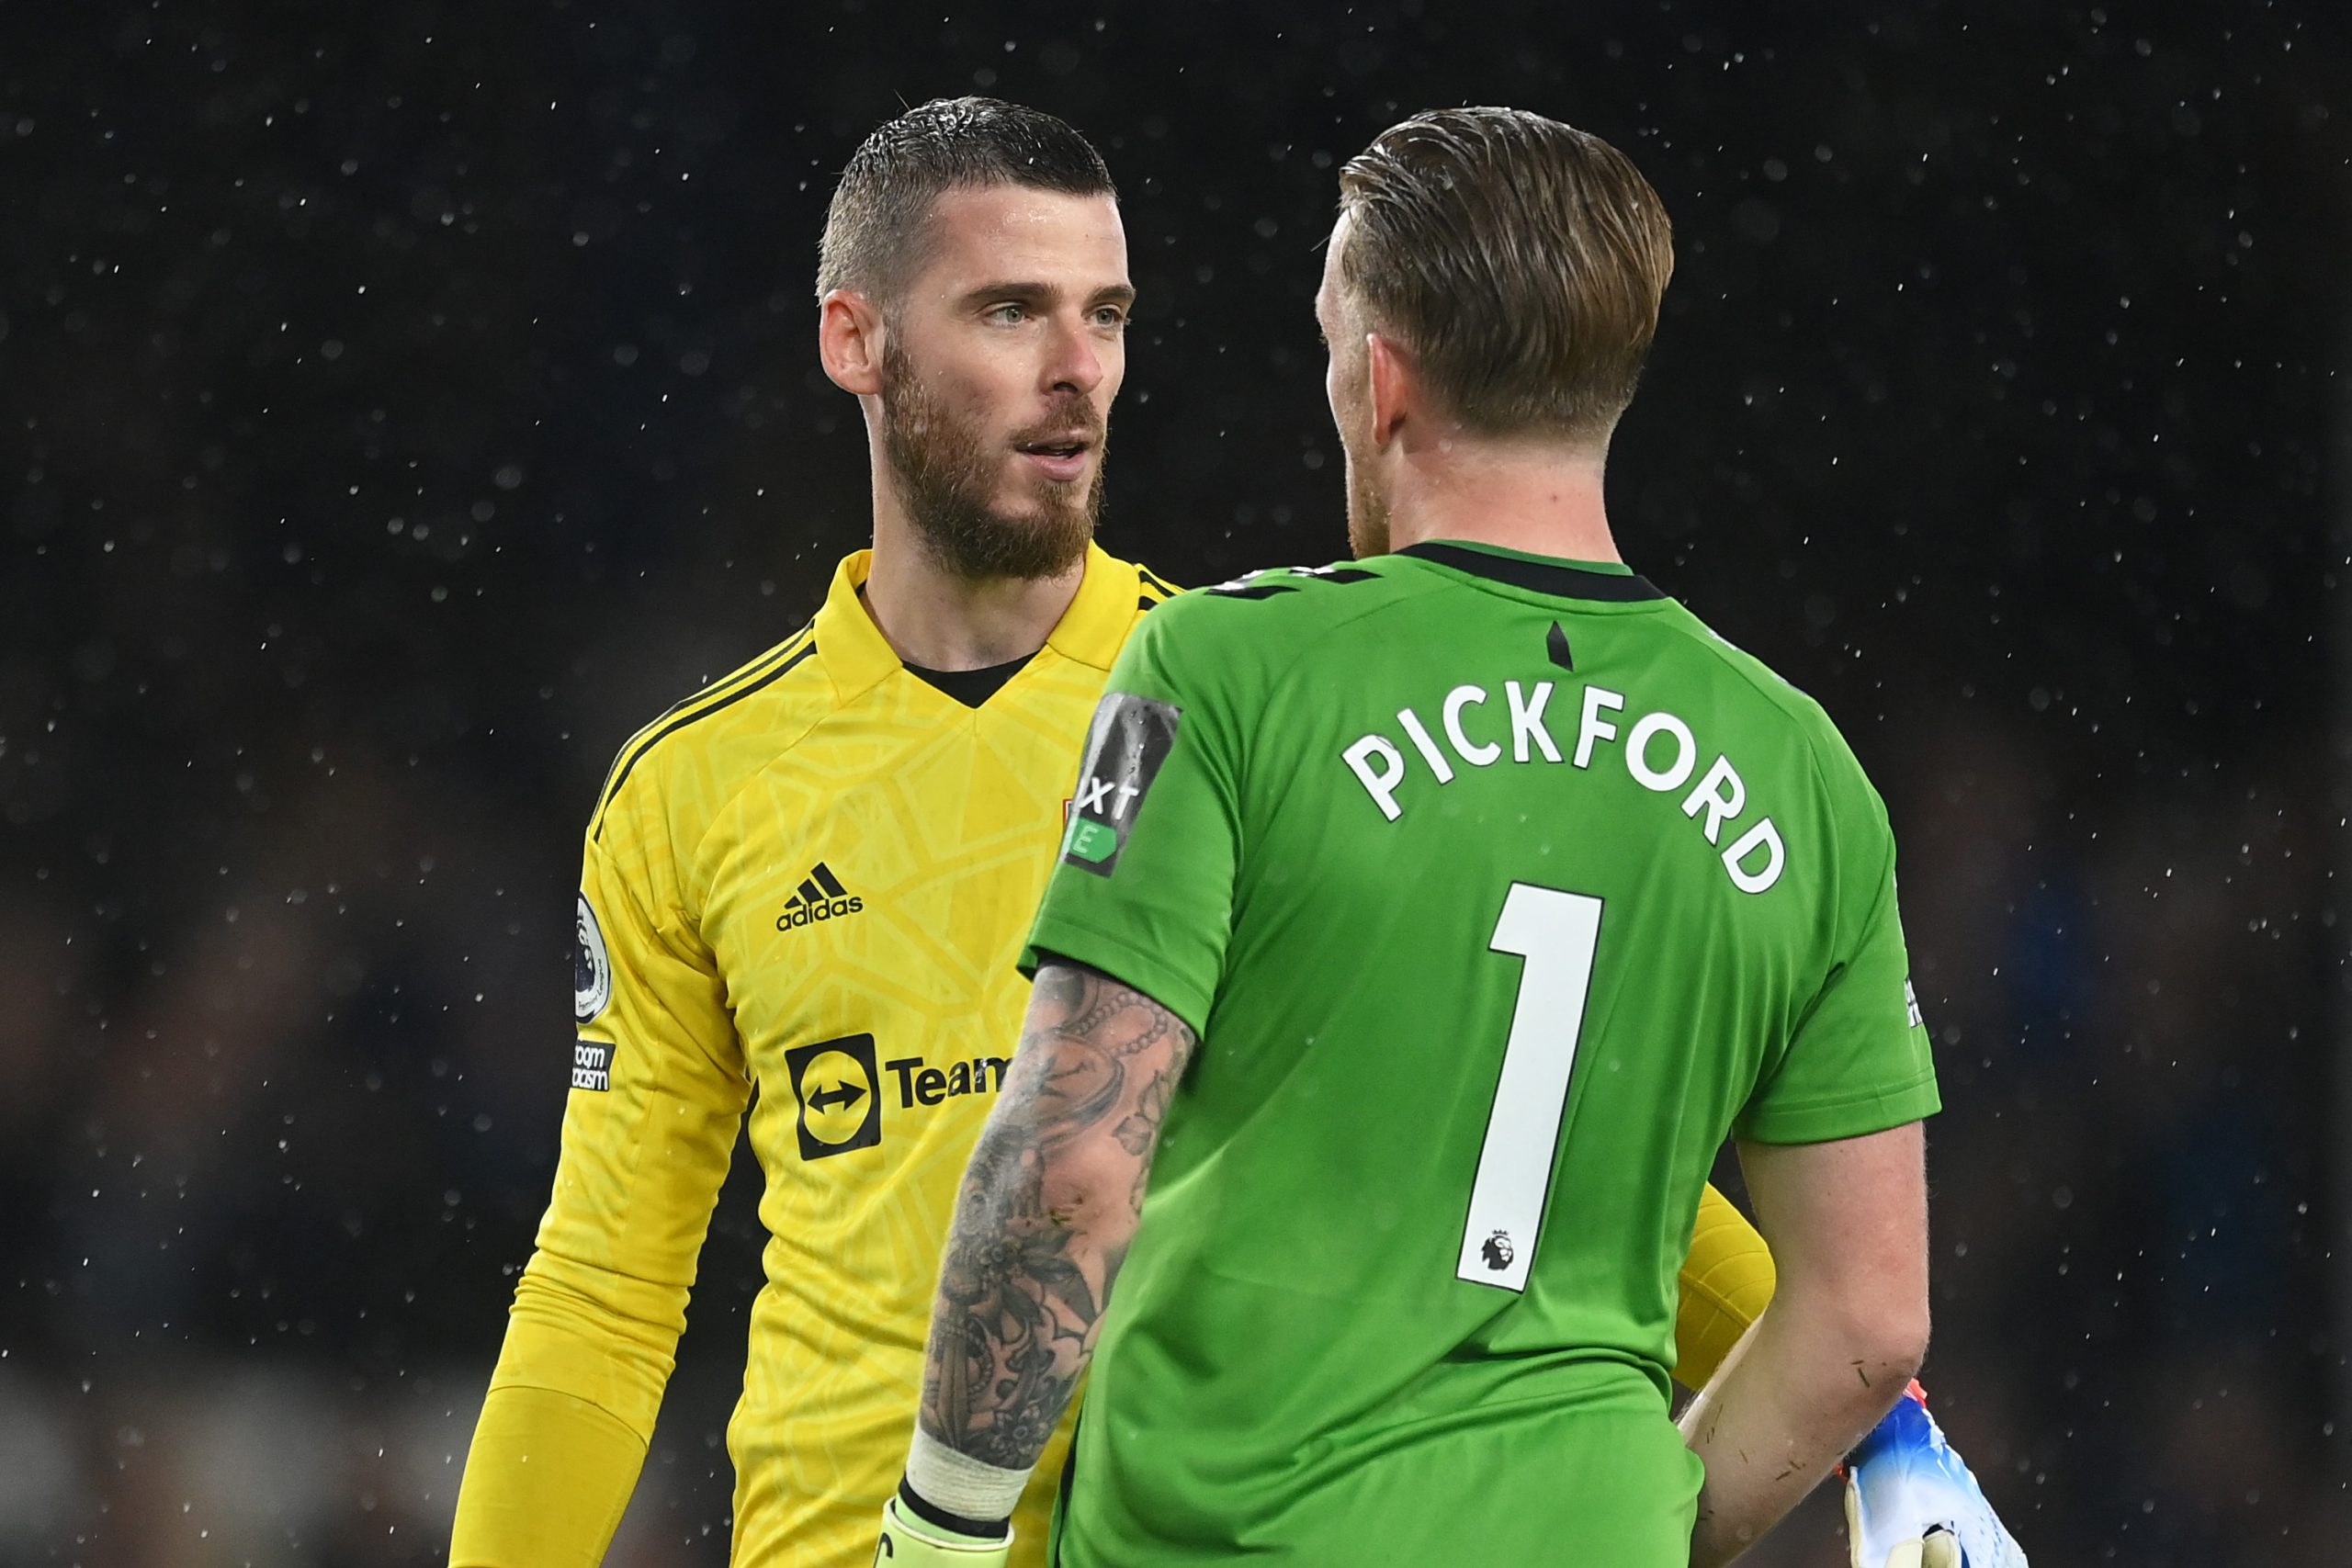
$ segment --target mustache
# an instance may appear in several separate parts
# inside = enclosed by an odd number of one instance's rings
[[[1104,444],[1107,432],[1107,420],[1086,400],[1075,397],[1059,405],[1045,419],[1012,432],[1009,438],[1010,445],[1017,446],[1046,441],[1075,433],[1082,436],[1091,445],[1099,446]]]

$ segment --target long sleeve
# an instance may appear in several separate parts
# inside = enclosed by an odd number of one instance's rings
[[[646,1450],[646,1442],[615,1416],[571,1395],[539,1388],[514,1384],[493,1390],[484,1404],[461,1484],[449,1568],[594,1568],[601,1562],[633,1490]]]
[[[702,1244],[751,1091],[715,962],[695,930],[664,835],[632,829],[632,820],[609,814],[584,858],[574,983],[578,1031],[554,1190],[520,1284],[461,1487],[451,1562],[466,1568],[590,1568],[599,1561],[632,1491],[671,1371]]]

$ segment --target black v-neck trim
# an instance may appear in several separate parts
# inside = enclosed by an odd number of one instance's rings
[[[1501,554],[1442,541],[1426,541],[1396,552],[1500,582],[1555,596],[1597,602],[1629,603],[1665,599],[1663,591],[1642,576],[1594,571],[1557,562],[1532,559],[1517,554]]]
[[[1035,657],[1031,655],[993,666],[964,671],[937,671],[909,664],[904,666],[908,671],[964,705],[977,709],[997,693]]]

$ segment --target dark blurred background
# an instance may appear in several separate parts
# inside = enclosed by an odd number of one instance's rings
[[[863,433],[813,360],[813,250],[831,179],[862,135],[905,103],[980,90],[1058,110],[1099,140],[1120,180],[1141,304],[1114,436],[1105,541],[1183,582],[1346,550],[1310,301],[1340,162],[1396,118],[1432,104],[1506,101],[1571,119],[1625,146],[1668,199],[1680,257],[1652,372],[1614,451],[1611,506],[1635,564],[1828,705],[1892,803],[1920,992],[1940,1046],[1948,1111],[1934,1126],[1938,1409],[2039,1563],[2334,1564],[2352,1532],[2346,1391],[2345,939],[2337,925],[2352,662],[2342,597],[2352,19],[2333,4],[1355,5],[1206,1],[1157,7],[658,4],[0,4],[0,1566],[358,1568],[438,1562],[468,1433],[549,1177],[570,1053],[566,992],[578,833],[617,744],[667,703],[797,626],[867,525]],[[721,1438],[759,1264],[746,1155],[714,1231],[664,1425],[613,1562],[652,1568],[723,1562],[729,1480]],[[1834,1504],[1818,1498],[1758,1561],[1842,1563]]]

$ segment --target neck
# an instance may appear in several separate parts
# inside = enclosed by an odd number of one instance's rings
[[[1489,544],[1533,554],[1589,561],[1619,562],[1621,558],[1607,519],[1603,492],[1603,454],[1564,453],[1555,446],[1467,440],[1456,435],[1449,440],[1399,452],[1391,459],[1390,548],[1398,550],[1430,539],[1450,539]]]
[[[987,668],[1036,654],[1074,598],[1084,573],[1083,557],[1062,572],[1046,579],[968,578],[948,570],[933,555],[885,482],[876,486],[875,544],[871,570],[861,596],[866,611],[894,651],[908,664],[945,671]]]

